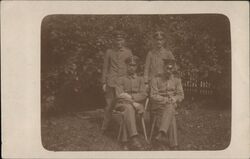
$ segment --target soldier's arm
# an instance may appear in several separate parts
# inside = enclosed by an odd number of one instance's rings
[[[175,58],[171,50],[168,50],[167,53],[167,57],[168,59],[172,59],[175,60]],[[175,64],[175,69],[177,72],[178,68],[178,67],[176,63]]]
[[[175,60],[175,58],[172,52],[172,51],[167,49],[165,55],[164,53],[165,57],[163,58]]]
[[[139,84],[140,82],[139,89],[138,93],[132,95],[133,100],[136,102],[141,102],[146,99],[147,95],[145,83],[143,78],[140,78],[140,80]]]
[[[132,98],[130,94],[129,96],[129,94],[125,92],[124,83],[125,82],[123,78],[124,77],[122,77],[118,79],[117,82],[115,89],[116,98],[120,101],[125,101],[132,102]]]
[[[145,83],[148,83],[149,81],[149,76],[148,78],[149,73],[149,69],[151,64],[150,58],[151,60],[151,52],[149,52],[146,57],[146,60],[144,70],[144,79]]]
[[[175,101],[176,102],[181,102],[184,98],[184,93],[181,81],[181,79],[177,79],[176,84],[176,92],[174,96],[172,97]]]
[[[129,48],[128,52],[129,56],[132,56],[133,54],[131,50]]]
[[[106,84],[106,78],[108,70],[109,64],[109,51],[107,51],[104,56],[104,59],[102,71],[102,83],[105,84]]]
[[[166,102],[166,97],[162,96],[159,91],[157,84],[157,78],[154,78],[151,83],[151,89],[150,96],[153,102],[155,102],[161,104],[165,104]]]
[[[117,81],[117,83],[115,89],[116,97],[119,97],[123,92],[124,94],[123,83],[123,79],[121,78],[120,77]]]

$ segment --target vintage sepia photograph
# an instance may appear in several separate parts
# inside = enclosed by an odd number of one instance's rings
[[[230,20],[223,14],[162,14],[128,15],[87,15],[52,14],[43,18],[41,26],[41,138],[43,147],[50,151],[180,151],[223,150],[229,146],[231,138],[231,47]]]
[[[210,158],[247,159],[250,155],[250,147],[249,66],[249,7],[248,2],[224,1],[88,1],[2,1],[1,7],[1,118],[2,158],[39,158],[54,159],[65,158],[103,158],[107,159],[130,158],[147,159],[158,158]]]

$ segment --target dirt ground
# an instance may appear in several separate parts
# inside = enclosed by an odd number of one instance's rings
[[[102,120],[103,109],[96,109],[98,110],[80,112],[68,113],[58,116],[42,118],[41,129],[43,146],[48,150],[55,151],[117,151],[121,151],[122,148],[116,139],[118,132],[118,126],[115,124],[111,124],[113,125],[109,134],[103,135],[100,131]],[[186,102],[182,103],[177,110],[177,120],[178,132],[179,150],[221,150],[226,148],[230,144],[231,130],[231,112],[229,107],[225,108],[218,108],[215,102],[210,102],[206,101]],[[146,144],[147,150],[155,150],[154,148],[150,148]],[[143,142],[143,138],[141,135],[141,139]],[[149,130],[149,123],[147,127]]]

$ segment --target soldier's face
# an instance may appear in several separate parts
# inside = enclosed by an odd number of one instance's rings
[[[171,66],[172,67],[166,66],[165,65],[164,69],[166,77],[168,77],[172,74],[173,70],[173,67]]]
[[[128,74],[134,74],[136,72],[137,66],[135,65],[128,65],[127,71],[128,69]]]
[[[163,47],[163,46],[165,42],[163,39],[157,39],[156,42],[157,47],[159,48]]]
[[[125,45],[125,40],[124,39],[120,39],[115,42],[116,43],[116,47],[119,49],[123,48]]]

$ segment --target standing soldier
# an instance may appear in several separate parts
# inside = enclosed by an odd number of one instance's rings
[[[112,49],[108,49],[104,57],[103,69],[102,73],[102,77],[103,91],[105,92],[106,106],[104,114],[104,120],[101,128],[103,132],[106,130],[111,119],[111,112],[113,108],[114,104],[115,94],[115,90],[116,82],[118,78],[126,75],[126,66],[125,61],[128,57],[132,56],[132,54],[131,50],[126,47],[125,46],[125,35],[122,31],[118,31],[114,34],[115,36],[114,41],[115,45]]]
[[[147,96],[146,89],[143,77],[140,77],[136,74],[138,59],[135,55],[130,57],[126,59],[126,64],[128,65],[127,70],[127,75],[118,79],[117,86],[116,90],[117,100],[115,107],[116,110],[119,110],[123,112],[123,117],[124,123],[122,126],[122,139],[123,143],[126,143],[130,138],[132,148],[136,149],[141,151],[142,147],[138,139],[138,133],[136,123],[136,116],[137,112],[139,114],[144,113],[144,108],[142,104],[145,100]]]
[[[153,118],[157,120],[156,124],[158,129],[156,138],[155,139],[159,144],[164,143],[165,145],[164,141],[165,137],[168,137],[169,144],[170,148],[175,149],[176,149],[178,145],[177,138],[177,132],[175,116],[175,109],[177,106],[177,102],[181,102],[184,98],[183,87],[182,89],[181,79],[178,78],[173,75],[173,72],[175,68],[175,60],[168,59],[164,59],[163,61],[164,65],[164,73],[160,75],[160,76],[153,79],[151,83],[151,90],[150,94],[152,106],[151,104],[151,113],[153,114]]]
[[[153,36],[154,40],[155,38],[156,47],[149,51],[147,55],[146,60],[144,72],[144,77],[146,84],[149,84],[152,79],[163,72],[163,59],[175,59],[171,51],[167,49],[164,47],[165,41],[165,36],[164,32],[160,31],[156,31]]]

